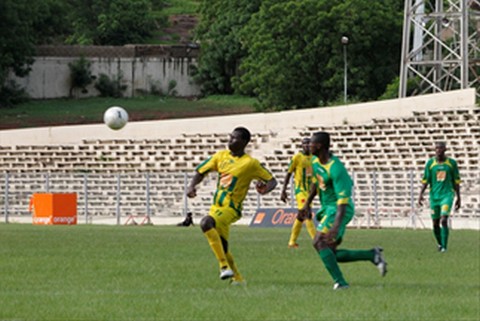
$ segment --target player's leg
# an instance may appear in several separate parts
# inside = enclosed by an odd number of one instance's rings
[[[290,238],[288,244],[288,248],[298,248],[297,240],[299,235],[301,231],[303,222],[299,219],[298,214],[292,226],[291,231]]]
[[[232,222],[231,218],[227,215],[223,215],[223,209],[213,206],[212,206],[208,215],[203,218],[200,223],[200,226],[205,235],[214,254],[219,264],[220,270],[220,279],[227,279],[233,277],[234,273],[229,264],[226,253],[225,246],[228,251],[228,242],[229,226]]]
[[[442,248],[441,234],[440,223],[440,205],[436,205],[434,202],[432,205],[431,203],[431,214],[433,229],[433,233],[437,243],[437,247],[440,252]]]
[[[365,250],[339,249],[336,252],[337,262],[342,262],[369,261],[375,265],[378,269],[381,275],[381,276],[385,276],[387,272],[387,264],[383,256],[383,249],[380,247],[374,247],[376,248]],[[337,240],[337,245],[339,245],[342,239],[346,229],[346,225],[350,222],[354,215],[353,208],[348,207],[345,216],[344,221],[341,226],[338,233]]]
[[[325,235],[330,229],[333,225],[335,219],[336,207],[331,207],[325,211],[322,220],[317,228],[317,232],[315,236],[313,241],[313,245],[320,257],[325,267],[334,281],[335,282],[334,287],[335,290],[348,288],[348,284],[343,276],[343,275],[337,262],[336,256],[334,252],[335,248],[332,248],[325,238]]]
[[[300,214],[297,214],[296,218],[292,226],[291,231],[290,238],[288,243],[288,247],[291,248],[298,248],[297,240],[301,231],[304,219]],[[300,192],[295,195],[297,206],[298,210],[299,209],[303,208],[303,206],[306,200],[306,196],[309,196],[302,193]]]
[[[447,249],[449,235],[448,220],[452,206],[453,202],[453,197],[446,197],[442,202],[440,212],[440,222],[441,226],[440,230],[441,244],[441,252],[445,252]]]

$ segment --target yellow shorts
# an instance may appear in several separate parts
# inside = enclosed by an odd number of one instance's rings
[[[211,207],[208,215],[212,217],[215,221],[216,225],[216,229],[221,237],[227,241],[229,240],[230,225],[239,220],[240,216],[237,213],[237,211],[230,207],[220,207],[213,205]]]
[[[298,192],[295,196],[297,207],[298,209],[302,209],[305,204],[306,201],[308,197],[308,192],[302,191],[300,192]]]

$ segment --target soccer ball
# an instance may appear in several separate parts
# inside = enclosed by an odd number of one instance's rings
[[[107,126],[113,130],[119,130],[125,126],[127,124],[128,120],[128,113],[122,107],[114,106],[107,109],[104,114],[104,121]]]

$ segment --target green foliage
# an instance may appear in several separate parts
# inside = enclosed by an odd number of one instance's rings
[[[201,44],[201,55],[199,59],[199,65],[194,77],[197,82],[201,84],[203,93],[207,95],[212,94],[229,94],[233,93],[233,89],[231,81],[238,71],[238,66],[241,60],[246,55],[246,50],[242,48],[240,37],[240,32],[251,17],[254,12],[258,11],[261,0],[242,0],[238,1],[222,0],[202,0],[199,10],[201,18],[196,30],[196,38]]]
[[[379,98],[379,100],[393,99],[397,99],[399,96],[400,81],[399,77],[397,77],[393,79],[393,80],[387,87],[385,91]],[[407,82],[407,96],[408,96],[412,95],[419,85],[421,79],[417,78],[410,78]]]
[[[156,27],[156,21],[152,15],[151,4],[150,0],[138,0],[134,1],[128,0],[89,0],[87,5],[84,0],[73,0],[77,9],[72,16],[73,34],[66,40],[69,44],[123,45],[130,43],[142,43],[152,32]]]
[[[390,272],[382,279],[371,262],[357,262],[340,265],[351,287],[348,291],[336,292],[332,290],[333,282],[312,247],[306,232],[302,232],[299,239],[300,248],[289,252],[286,246],[290,232],[288,228],[251,228],[233,225],[230,235],[230,247],[240,270],[248,282],[247,287],[233,287],[218,278],[217,264],[199,227],[183,228],[172,226],[119,226],[91,225],[65,226],[33,226],[29,224],[0,224],[0,279],[2,297],[1,320],[223,320],[366,320],[440,320],[445,321],[478,320],[480,289],[479,285],[480,251],[478,244],[479,232],[471,230],[452,230],[449,251],[442,254],[437,251],[431,230],[385,229],[378,230],[348,229],[342,248],[370,248],[379,244],[383,245]]]
[[[258,96],[262,109],[287,109],[314,106],[322,102],[326,104],[335,100],[343,90],[343,46],[340,40],[343,35],[348,36],[350,41],[347,48],[349,96],[354,96],[363,101],[377,98],[384,92],[386,86],[398,73],[399,56],[401,40],[402,6],[397,1],[321,0],[304,0],[300,1],[280,0],[264,0],[260,9],[252,18],[242,31],[242,42],[248,53],[240,66],[241,74],[235,80],[235,88],[242,93],[249,93]]]
[[[114,79],[110,79],[108,75],[101,73],[97,81],[94,86],[100,93],[100,97],[109,97],[118,98],[123,96],[123,92],[127,89],[126,85],[122,84],[123,76],[121,72],[115,76]]]
[[[83,56],[78,59],[68,64],[70,71],[70,82],[71,80],[70,89],[70,97],[73,97],[73,92],[75,88],[81,89],[82,93],[86,93],[87,91],[86,87],[91,84],[94,78],[95,78],[92,74],[90,68],[92,63]]]
[[[0,108],[8,107],[12,107],[17,104],[23,103],[29,100],[29,98],[25,90],[12,80],[7,80],[0,88]]]
[[[4,85],[10,71],[20,77],[27,75],[30,70],[30,66],[33,62],[34,46],[34,37],[32,27],[34,23],[34,7],[28,0],[2,0],[0,3],[0,86]]]

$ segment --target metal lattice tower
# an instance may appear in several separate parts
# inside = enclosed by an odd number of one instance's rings
[[[409,95],[419,95],[429,93],[435,93],[459,89],[476,88],[476,94],[480,99],[480,0],[405,0],[405,6],[402,47],[402,59],[401,63],[399,97],[405,97]]]

